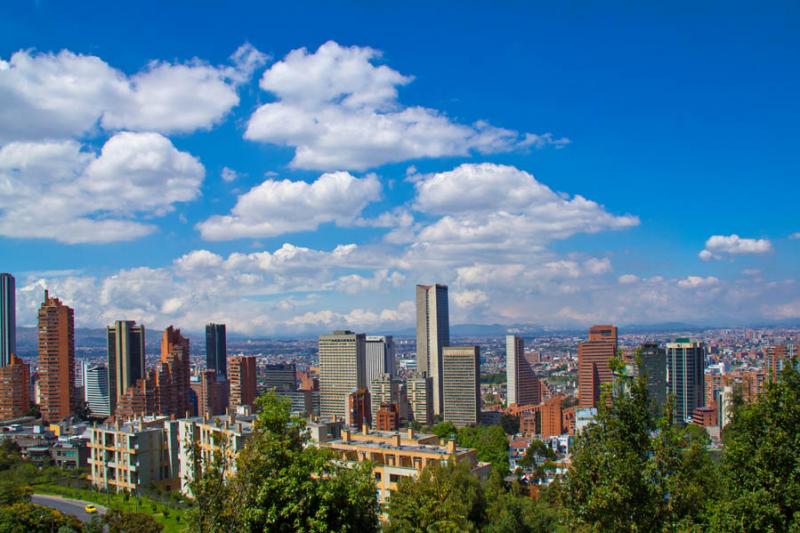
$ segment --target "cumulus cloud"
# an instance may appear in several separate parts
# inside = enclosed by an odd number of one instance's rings
[[[84,149],[76,141],[12,142],[0,148],[0,235],[21,238],[47,238],[67,243],[104,242],[133,239],[155,231],[155,226],[136,220],[137,216],[158,216],[170,211],[177,203],[189,201],[197,197],[205,171],[201,163],[190,154],[177,150],[168,139],[157,133],[141,133],[121,132],[110,138],[98,154]]]
[[[698,254],[701,259],[705,261],[716,259],[720,259],[727,255],[760,254],[769,253],[772,249],[772,245],[770,241],[766,239],[762,239],[742,238],[735,234],[728,235],[730,236],[716,235],[712,236],[706,241],[704,249]]]
[[[639,224],[638,217],[631,215],[616,215],[607,211],[602,205],[578,195],[572,197],[557,193],[538,181],[529,173],[512,166],[485,163],[481,164],[464,164],[449,171],[416,177],[414,208],[428,215],[438,216],[434,221],[418,228],[407,256],[409,262],[439,258],[447,258],[460,262],[468,259],[490,262],[517,262],[523,257],[542,252],[546,244],[580,233],[592,233],[629,228]],[[597,269],[606,269],[603,259],[588,266]]]
[[[251,77],[255,70],[266,62],[266,56],[246,43],[233,54],[229,65],[213,66],[196,58],[186,63],[151,62],[142,70],[130,76],[111,66],[97,56],[76,54],[65,49],[57,53],[39,53],[28,50],[17,51],[7,60],[0,58],[0,143],[26,140],[75,138],[101,127],[110,131],[125,130],[172,132],[188,132],[216,125],[239,101],[237,87]]]
[[[296,150],[291,166],[310,169],[342,169],[361,170],[387,163],[411,159],[500,152],[529,147],[563,146],[570,141],[565,138],[556,138],[549,134],[521,134],[515,131],[495,127],[482,120],[470,125],[456,123],[437,110],[416,106],[406,107],[398,101],[398,88],[410,83],[414,79],[377,62],[381,52],[367,47],[344,47],[330,40],[313,53],[304,48],[293,50],[281,61],[275,63],[264,74],[260,83],[261,88],[273,94],[277,100],[260,106],[249,120],[244,138],[292,147]]]
[[[380,198],[381,186],[377,177],[371,174],[359,179],[347,172],[325,173],[313,182],[268,179],[239,197],[236,204],[229,215],[214,216],[199,224],[198,228],[204,238],[211,240],[226,240],[247,237],[265,237],[301,231],[314,230],[321,224],[331,222],[344,225],[353,223],[367,204]]]
[[[235,181],[238,177],[238,173],[234,170],[226,166],[221,170],[221,178],[226,182],[231,182]]]
[[[620,276],[619,275],[618,282],[621,284],[631,284],[635,283],[639,281],[639,277],[633,274],[625,274]]]

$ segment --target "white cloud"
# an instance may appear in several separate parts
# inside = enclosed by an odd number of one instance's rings
[[[800,239],[800,232],[793,232],[789,237],[790,239],[795,240]]]
[[[95,56],[76,54],[67,50],[56,53],[40,53],[24,50],[14,53],[8,61],[0,59],[0,142],[78,137],[96,129],[99,125],[108,130],[147,130],[165,132],[187,132],[210,127],[219,122],[239,101],[237,86],[250,78],[254,70],[265,63],[267,57],[246,43],[231,56],[232,66],[212,66],[198,59],[183,63],[151,62],[141,71],[129,76]]]
[[[699,257],[705,261],[713,259],[720,259],[726,255],[757,254],[769,253],[772,249],[772,245],[770,241],[766,239],[762,239],[742,238],[735,234],[728,236],[718,235],[711,236],[705,243],[705,248],[699,253]]]
[[[453,293],[453,300],[456,306],[467,309],[477,306],[486,302],[489,300],[488,294],[481,290],[464,290]]]
[[[704,277],[700,276],[689,276],[678,281],[677,285],[682,288],[700,288],[714,286],[719,284],[718,278],[711,276]]]
[[[185,152],[178,151],[169,140],[157,133],[139,133],[121,132],[109,139],[103,147],[99,155],[85,150],[76,141],[14,142],[0,148],[0,235],[21,238],[48,238],[67,243],[104,242],[133,239],[155,231],[155,226],[135,220],[136,215],[158,216],[172,210],[176,203],[190,201],[198,196],[205,170],[197,159]]]
[[[238,178],[238,174],[236,171],[225,166],[221,172],[221,178],[226,182],[230,182],[234,181]]]
[[[367,204],[380,198],[381,186],[377,177],[371,174],[359,179],[346,172],[325,173],[312,182],[268,179],[239,197],[230,215],[214,216],[197,225],[204,238],[211,240],[226,240],[247,237],[266,237],[301,231],[313,230],[323,223],[334,222],[340,225],[353,224]]]
[[[495,127],[483,121],[468,125],[455,123],[439,111],[418,106],[406,107],[398,101],[398,88],[411,82],[413,78],[376,62],[380,57],[380,51],[364,47],[344,47],[330,40],[311,54],[304,48],[294,50],[264,73],[260,83],[261,88],[275,95],[276,101],[261,105],[251,117],[245,135],[247,139],[294,147],[296,152],[291,166],[312,169],[348,169],[361,170],[386,163],[418,158],[467,155],[471,152],[488,153],[507,151],[526,147],[563,146],[570,141],[564,138],[556,139],[550,134],[521,134],[515,131]]]
[[[618,282],[623,285],[636,283],[641,279],[637,276],[633,274],[625,274],[620,276],[619,275]]]

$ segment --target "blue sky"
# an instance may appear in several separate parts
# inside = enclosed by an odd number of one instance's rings
[[[448,282],[454,322],[538,323],[556,327],[611,321],[623,324],[678,320],[706,324],[767,323],[800,318],[800,242],[798,133],[800,78],[800,8],[793,3],[741,6],[726,3],[655,5],[564,3],[556,6],[509,2],[501,6],[404,4],[403,9],[365,3],[294,3],[287,5],[141,2],[108,10],[103,4],[39,1],[3,5],[0,10],[0,267],[18,276],[19,323],[31,323],[44,286],[75,307],[78,324],[96,326],[121,318],[196,329],[209,320],[226,321],[234,331],[265,334],[347,327],[375,332],[412,324],[414,283]]]

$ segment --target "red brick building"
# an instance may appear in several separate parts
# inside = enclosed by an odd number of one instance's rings
[[[376,429],[382,431],[391,431],[399,429],[400,425],[400,419],[399,406],[394,403],[381,403],[380,407],[375,416],[376,418]]]
[[[24,362],[13,354],[11,354],[10,364],[0,368],[0,421],[9,420],[23,416],[30,409],[30,370],[29,365]]]
[[[228,376],[230,391],[229,402],[230,408],[235,408],[242,405],[252,406],[257,394],[256,363],[255,356],[235,356],[228,359]]]
[[[75,392],[74,378],[75,374],[74,362],[74,313],[72,308],[62,304],[59,299],[50,297],[46,289],[45,299],[39,310],[38,321],[39,360],[38,365],[40,395],[40,411],[44,420],[50,422],[59,422],[71,414],[77,400]]]
[[[617,355],[617,327],[612,325],[595,325],[589,329],[589,340],[579,344],[578,355],[579,407],[584,408],[597,407],[600,397],[602,385],[612,381],[612,372],[608,361]]]

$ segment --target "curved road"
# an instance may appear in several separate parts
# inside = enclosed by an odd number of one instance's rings
[[[99,514],[104,514],[107,509],[103,506],[90,502],[48,495],[37,494],[33,494],[31,498],[32,503],[48,507],[76,517],[83,522],[89,522],[93,515],[86,512],[84,508],[87,504],[92,504],[96,506]]]

